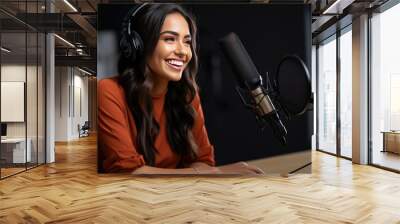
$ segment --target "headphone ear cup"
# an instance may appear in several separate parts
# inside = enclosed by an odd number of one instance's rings
[[[139,56],[140,58],[143,53],[144,47],[144,45],[142,39],[139,34],[135,31],[133,30],[131,34],[132,51],[132,61],[136,61]]]
[[[123,34],[120,40],[120,44],[119,42],[120,47],[120,51],[123,56],[123,57],[128,59],[132,57],[133,50],[133,46],[131,45],[131,41],[129,39],[126,34]]]

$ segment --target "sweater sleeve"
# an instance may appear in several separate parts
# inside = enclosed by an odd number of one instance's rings
[[[129,122],[126,103],[125,103],[123,91],[120,88],[115,80],[109,79],[105,79],[100,81],[99,80],[98,91],[98,143],[99,151],[102,155],[103,159],[102,164],[105,172],[127,172],[132,171],[139,167],[146,165],[143,156],[138,153],[133,143],[133,137]]]
[[[214,148],[211,144],[209,140],[205,124],[204,116],[200,101],[200,98],[198,93],[192,103],[193,107],[194,108],[196,112],[195,123],[193,129],[193,135],[198,145],[198,158],[196,162],[203,162],[211,166],[215,166],[214,153]]]

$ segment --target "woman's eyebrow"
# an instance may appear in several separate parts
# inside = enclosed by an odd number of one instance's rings
[[[178,33],[174,31],[164,31],[160,33],[160,36],[167,33],[170,34],[174,35],[175,36],[179,36],[179,33]],[[187,35],[185,35],[184,38],[191,38],[191,35],[189,34]]]

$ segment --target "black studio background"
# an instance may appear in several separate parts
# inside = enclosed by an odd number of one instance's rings
[[[278,64],[283,57],[290,54],[295,54],[304,60],[307,66],[311,71],[311,11],[309,5],[228,4],[181,4],[187,9],[193,13],[197,22],[199,37],[199,66],[198,81],[206,125],[210,140],[214,146],[217,165],[221,165],[234,162],[251,160],[311,149],[311,138],[313,130],[313,111],[309,110],[304,114],[289,121],[284,120],[288,133],[286,146],[281,146],[274,137],[269,126],[262,132],[257,125],[254,114],[243,106],[235,90],[236,82],[233,72],[218,46],[218,40],[230,32],[234,32],[239,36],[261,75],[268,71],[271,76],[275,75]],[[113,30],[119,35],[122,21],[124,16],[133,5],[98,5],[98,31]],[[298,88],[295,82],[292,88]],[[102,46],[98,46],[100,52]]]

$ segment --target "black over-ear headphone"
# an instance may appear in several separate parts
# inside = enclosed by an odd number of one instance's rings
[[[125,58],[130,60],[131,62],[135,62],[138,57],[143,53],[144,47],[143,41],[139,34],[134,30],[131,28],[132,22],[135,16],[142,8],[148,4],[149,3],[143,3],[135,8],[131,9],[125,18],[123,24],[122,33],[120,41],[120,49],[121,53]]]

